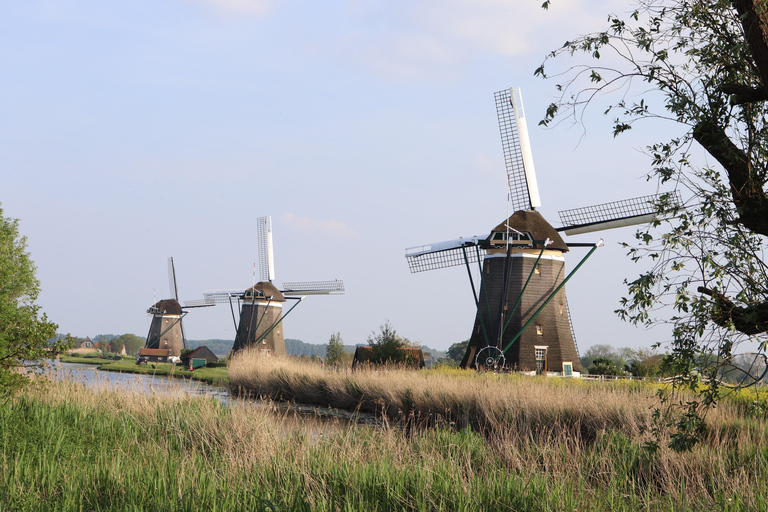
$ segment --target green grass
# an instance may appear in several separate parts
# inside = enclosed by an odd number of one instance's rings
[[[131,373],[158,376],[171,376],[177,378],[198,380],[212,385],[225,386],[228,384],[228,376],[226,367],[216,368],[200,368],[191,372],[180,365],[173,365],[169,363],[151,363],[144,365],[136,365],[135,362],[107,362],[99,366],[99,370],[127,373]]]
[[[104,364],[110,362],[117,362],[117,361],[95,357],[84,357],[70,356],[60,355],[59,360],[64,363],[75,363],[84,364],[99,365]],[[129,360],[133,361],[136,358],[129,358],[124,360]]]
[[[0,510],[302,510],[459,511],[492,510],[547,511],[725,510],[730,511],[768,510],[768,429],[762,417],[745,412],[738,401],[725,401],[708,418],[710,429],[706,438],[689,453],[679,454],[662,447],[654,454],[641,448],[649,436],[639,429],[648,419],[652,388],[636,384],[585,382],[575,380],[513,377],[469,372],[405,372],[397,370],[352,373],[317,371],[276,360],[256,370],[308,395],[327,398],[335,393],[360,400],[370,399],[368,394],[413,408],[457,408],[444,417],[467,417],[467,429],[454,422],[423,422],[416,428],[350,426],[340,423],[322,423],[237,400],[225,407],[211,398],[92,391],[72,382],[59,381],[28,389],[0,404]]]
[[[589,446],[574,447],[567,439],[551,440],[547,445],[494,443],[469,430],[428,429],[414,434],[395,429],[335,426],[320,428],[314,423],[238,405],[225,408],[213,399],[184,397],[170,398],[131,396],[104,391],[94,393],[69,382],[56,382],[0,404],[0,510],[40,511],[47,510],[185,510],[428,511],[514,510],[518,511],[761,510],[768,506],[764,450],[750,459],[752,476],[747,493],[728,487],[727,475],[710,483],[711,493],[697,497],[686,494],[683,482],[679,492],[668,492],[663,481],[665,475],[662,461],[641,450],[631,438],[619,433],[606,433]]]

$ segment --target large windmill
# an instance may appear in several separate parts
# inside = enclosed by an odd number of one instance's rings
[[[260,281],[244,291],[240,290],[218,290],[204,292],[204,299],[207,304],[222,303],[229,303],[232,310],[233,322],[235,318],[234,303],[238,303],[240,312],[239,321],[235,323],[236,335],[231,353],[256,345],[259,350],[268,354],[285,355],[286,351],[282,325],[283,319],[308,295],[344,294],[344,286],[342,280],[303,282],[284,282],[281,290],[274,285],[274,272],[271,217],[257,218],[257,228],[259,255],[259,273]],[[283,313],[283,304],[289,300],[297,300],[287,312]]]
[[[198,301],[186,302],[183,308],[179,301],[175,270],[173,257],[168,257],[169,288],[172,298],[160,300],[148,309],[147,313],[153,316],[147,337],[145,346],[140,355],[149,356],[163,361],[170,357],[178,357],[186,346],[186,342],[182,322],[183,317],[187,314],[186,308],[204,307],[208,306]]]
[[[558,233],[576,234],[650,222],[655,217],[657,196],[648,196],[559,212],[564,227],[554,229],[536,209],[541,205],[521,97],[519,89],[509,89],[494,93],[508,178],[510,203],[514,213],[483,237],[464,238],[406,249],[406,258],[413,273],[465,264],[469,276],[477,311],[467,351],[461,363],[462,367],[481,367],[504,368],[523,372],[568,375],[583,371],[573,333],[564,287],[567,282],[601,243],[565,243]],[[563,256],[571,247],[590,247],[589,251],[567,276]],[[472,273],[473,264],[481,271],[478,291]]]

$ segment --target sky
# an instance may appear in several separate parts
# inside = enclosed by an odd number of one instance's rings
[[[62,332],[77,336],[132,333],[145,337],[151,321],[145,310],[158,300],[170,297],[166,258],[173,256],[181,300],[199,299],[206,290],[250,287],[258,254],[255,218],[272,216],[276,282],[342,279],[347,292],[341,296],[310,296],[284,320],[284,337],[323,344],[337,331],[346,344],[362,343],[386,321],[407,338],[441,350],[469,337],[476,310],[464,267],[410,274],[404,248],[465,236],[484,235],[507,217],[507,185],[493,92],[518,86],[522,91],[545,218],[558,227],[557,211],[654,193],[657,186],[644,180],[650,162],[641,149],[658,140],[660,130],[647,127],[614,139],[600,109],[591,110],[585,127],[566,123],[546,129],[536,124],[556,96],[555,81],[533,76],[547,53],[575,36],[604,27],[608,13],[629,9],[616,0],[558,0],[545,12],[539,0],[286,1],[256,0],[139,0],[128,2],[30,0],[6,4],[0,24],[0,202],[6,217],[18,218],[42,286],[38,302]],[[606,241],[566,286],[579,350],[598,344],[637,348],[670,338],[664,328],[641,329],[623,322],[613,313],[626,289],[621,283],[645,269],[627,259],[619,243],[633,239],[633,227],[566,238],[574,242]],[[183,322],[189,339],[235,339],[229,306],[192,310]],[[571,269],[586,251],[574,248],[565,259]]]

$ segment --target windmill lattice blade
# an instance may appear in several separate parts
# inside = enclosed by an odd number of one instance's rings
[[[564,211],[560,211],[559,215],[564,227],[556,229],[570,235],[641,224],[651,222],[657,213],[657,203],[663,199],[667,201],[668,206],[673,207],[681,205],[682,201],[678,191],[668,193],[644,196]]]
[[[510,197],[513,211],[526,210],[541,206],[527,131],[527,125],[524,114],[521,95],[518,101],[519,90],[507,89],[494,94],[510,193]]]
[[[463,265],[465,264],[465,248],[467,260],[471,263],[478,263],[478,253],[473,244],[467,244],[466,248],[459,246],[446,249],[432,250],[428,250],[441,244],[431,244],[433,245],[417,247],[406,249],[406,256],[411,273],[415,273]],[[481,263],[485,253],[485,249],[480,249],[479,254],[479,260]]]
[[[176,282],[175,269],[173,261],[173,257],[169,257],[168,260],[169,290],[170,289],[171,298],[178,301],[178,293],[177,286]]]
[[[307,295],[334,294],[342,294],[345,292],[343,281],[339,280],[331,281],[296,282],[287,283],[283,283],[283,289],[281,293],[286,296]]]
[[[272,244],[272,232],[271,217],[265,216],[257,219],[257,231],[259,255],[259,271],[260,281],[267,281],[272,282],[274,278],[273,251]]]
[[[196,299],[184,301],[184,308],[195,308],[215,306],[215,302],[210,302],[206,298],[202,299]]]
[[[244,290],[213,290],[211,291],[207,291],[203,293],[205,303],[209,304],[224,303],[229,303],[231,299],[236,299],[244,295]]]

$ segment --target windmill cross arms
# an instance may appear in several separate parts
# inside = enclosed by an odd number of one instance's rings
[[[287,283],[284,281],[281,293],[286,296],[322,295],[337,295],[344,294],[345,290],[343,281],[339,280],[331,281],[296,282]]]
[[[564,232],[568,235],[573,235],[652,222],[658,213],[658,206],[661,201],[669,208],[681,207],[682,201],[678,191],[668,193],[645,196],[558,212],[564,226],[556,229]]]
[[[409,248],[406,249],[406,255],[410,271],[414,273],[455,266],[464,265],[467,260],[471,263],[481,261],[485,254],[485,247],[489,234],[481,239],[477,237],[469,238],[462,238]]]

